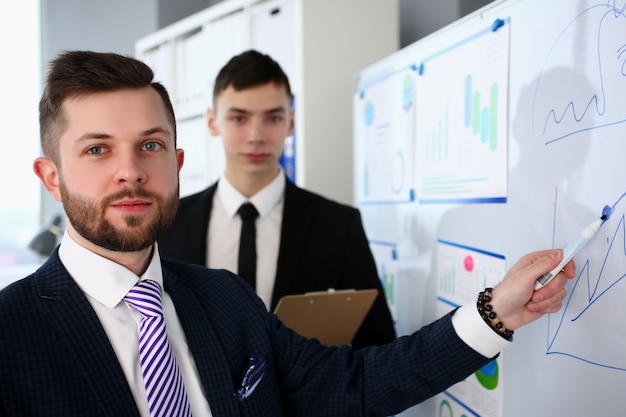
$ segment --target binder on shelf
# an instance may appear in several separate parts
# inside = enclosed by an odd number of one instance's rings
[[[351,343],[372,305],[378,293],[378,289],[368,289],[364,290],[334,290],[306,293],[302,295],[287,295],[280,299],[274,312],[285,325],[303,336],[310,338],[316,338],[323,344],[331,346],[337,346]]]

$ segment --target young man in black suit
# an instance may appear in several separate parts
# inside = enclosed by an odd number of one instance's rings
[[[205,190],[182,199],[173,225],[159,240],[161,256],[216,268],[224,268],[243,275],[237,266],[237,260],[241,222],[236,210],[246,201],[252,202],[259,213],[256,223],[256,239],[257,261],[255,290],[271,312],[284,295],[332,289],[376,289],[380,292],[351,345],[356,348],[387,343],[396,337],[393,322],[358,210],[330,200],[298,187],[286,177],[279,163],[285,140],[292,134],[294,127],[294,111],[291,105],[292,95],[288,78],[277,62],[267,55],[251,50],[232,58],[221,70],[216,79],[213,96],[214,107],[208,111],[208,126],[212,134],[222,138],[226,159],[226,166],[223,178]]]
[[[160,258],[155,241],[175,215],[178,199],[178,172],[184,162],[184,150],[176,148],[175,118],[167,92],[146,65],[132,58],[86,51],[68,51],[53,61],[40,106],[41,142],[44,156],[36,158],[33,168],[49,193],[63,205],[69,223],[60,245],[35,273],[0,290],[0,417],[77,416],[104,417],[219,416],[391,416],[438,393],[489,363],[513,338],[501,328],[514,330],[560,308],[566,295],[564,284],[575,275],[572,261],[545,287],[534,292],[536,278],[555,268],[562,258],[561,250],[536,251],[521,258],[487,297],[459,308],[418,331],[380,347],[328,347],[298,335],[282,325],[244,281],[232,273]],[[158,323],[157,351],[150,348],[152,323]],[[494,319],[485,316],[486,304],[498,316]]]

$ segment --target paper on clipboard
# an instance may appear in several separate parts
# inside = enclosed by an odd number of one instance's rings
[[[280,299],[274,312],[285,325],[303,336],[310,338],[316,337],[322,344],[333,346],[351,343],[372,305],[378,293],[378,289],[368,289],[364,290],[345,290],[314,292],[301,295],[291,295],[285,296]]]

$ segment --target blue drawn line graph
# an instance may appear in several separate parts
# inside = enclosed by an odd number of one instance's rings
[[[599,268],[595,268],[588,258],[581,267],[577,265],[577,275],[561,312],[555,330],[551,330],[554,313],[549,319],[547,355],[555,354],[567,356],[597,366],[626,372],[626,358],[618,345],[623,344],[623,315],[618,311],[624,304],[626,270],[623,261],[626,256],[626,234],[625,213],[620,214],[618,222],[613,215],[620,201],[626,197],[625,192],[610,209],[611,215],[602,228],[610,231],[613,226],[614,233],[607,233],[607,246]],[[617,266],[609,267],[609,264]]]
[[[585,131],[602,128],[626,122],[626,109],[618,102],[626,77],[626,5],[618,7],[615,0],[594,5],[585,9],[566,25],[552,46],[544,63],[535,87],[533,102],[533,129],[540,128],[546,145]],[[584,98],[563,98],[561,91],[573,91],[571,85],[556,86],[542,79],[545,69],[559,60],[558,55],[568,49],[568,42],[574,42],[570,47],[581,48],[577,40],[569,38],[586,27],[597,27],[594,40],[595,52],[594,74],[586,74],[591,85],[581,92]],[[547,102],[548,108],[538,108]],[[622,88],[615,88],[619,82]],[[580,90],[584,87],[575,86]]]

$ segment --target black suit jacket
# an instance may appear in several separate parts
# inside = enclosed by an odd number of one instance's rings
[[[261,416],[389,416],[426,399],[468,376],[489,361],[463,343],[452,327],[450,314],[410,336],[398,338],[392,344],[353,351],[347,346],[336,348],[323,346],[313,340],[303,338],[283,326],[242,279],[229,272],[162,260],[164,287],[171,297],[199,372],[200,380],[214,417]],[[55,252],[38,271],[0,291],[0,417],[44,416],[137,417],[138,411],[124,374],[106,334],[89,302],[66,270]],[[251,354],[261,355],[268,364],[263,377],[251,396],[241,402],[234,397]]]
[[[312,291],[324,291],[330,288],[339,289],[362,289],[375,288],[379,290],[379,295],[353,341],[353,348],[384,344],[394,339],[396,335],[392,319],[377,272],[375,263],[363,228],[359,211],[355,208],[340,204],[300,188],[287,179],[284,200],[284,207],[277,269],[270,310],[273,311],[280,298],[286,295],[299,294]],[[211,208],[217,184],[203,191],[182,199],[173,226],[159,240],[160,256],[206,266],[207,238]]]

